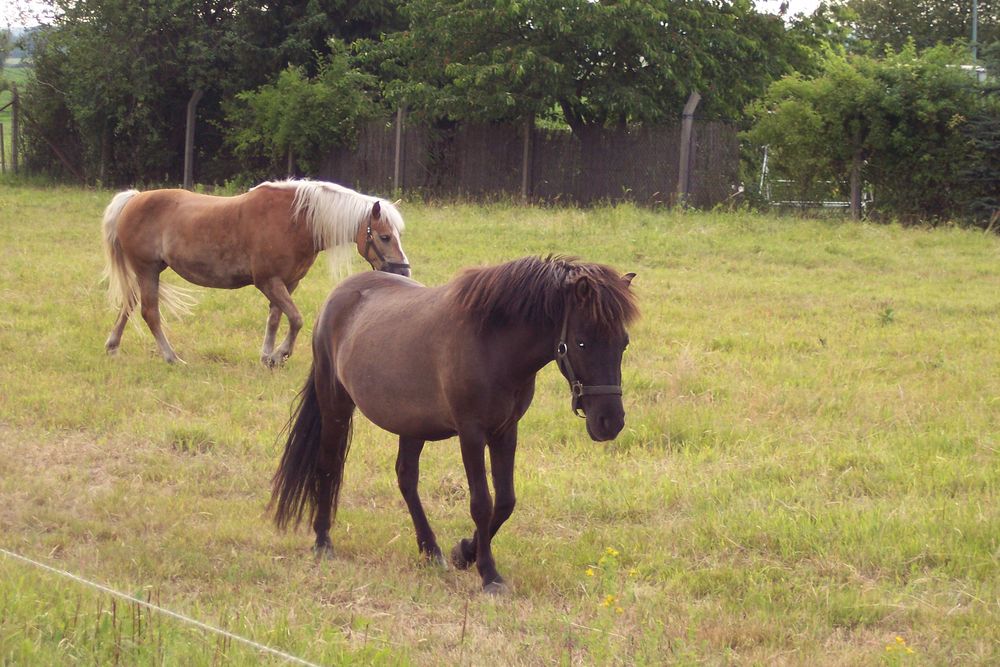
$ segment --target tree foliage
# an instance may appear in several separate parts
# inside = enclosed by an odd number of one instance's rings
[[[856,51],[880,56],[887,47],[898,52],[911,40],[919,51],[940,44],[968,44],[971,40],[971,24],[972,0],[846,0],[842,3],[850,12],[842,15],[853,34],[852,46]],[[978,42],[983,46],[1000,40],[1000,0],[978,0]]]
[[[0,73],[2,73],[4,65],[4,62],[13,48],[13,40],[11,32],[6,29],[0,29]]]
[[[395,18],[395,3],[384,0],[300,0],[273,5],[245,0],[149,0],[139,3],[122,0],[52,0],[58,11],[54,24],[39,35],[34,58],[35,80],[25,93],[25,112],[34,120],[25,126],[29,163],[36,169],[58,171],[61,165],[48,147],[53,142],[92,180],[121,183],[141,181],[177,182],[182,168],[186,105],[196,89],[205,93],[198,108],[199,175],[207,180],[227,177],[235,167],[227,162],[223,142],[223,101],[268,82],[289,64],[313,75],[328,52],[330,34],[364,35]]]
[[[709,0],[592,2],[588,0],[411,0],[404,9],[410,28],[359,48],[361,61],[385,81],[387,99],[422,110],[431,117],[509,119],[557,112],[569,127],[663,121],[677,117],[690,92],[697,89],[705,96],[704,114],[737,117],[744,104],[764,89],[769,82],[797,66],[809,66],[810,50],[819,34],[810,23],[788,31],[779,17],[757,13],[748,0],[726,3]]]
[[[859,56],[830,55],[821,74],[811,78],[791,75],[773,84],[760,102],[751,107],[756,122],[747,137],[758,146],[769,145],[773,173],[811,184],[830,182],[843,193],[843,184],[854,155],[864,160],[864,177],[874,188],[876,211],[905,218],[947,218],[960,215],[973,187],[964,174],[972,147],[967,133],[970,117],[986,110],[983,92],[969,74],[958,66],[964,58],[952,48],[934,47],[919,54],[912,44],[881,59]]]
[[[304,68],[291,66],[282,71],[274,82],[238,94],[227,115],[229,129],[227,138],[246,168],[253,169],[253,165],[280,163],[290,153],[297,158],[299,166],[308,172],[318,169],[323,156],[334,146],[352,143],[361,122],[375,116],[375,106],[369,93],[377,85],[373,77],[352,69],[344,46],[336,41],[331,55],[321,60],[315,77],[308,77]]]

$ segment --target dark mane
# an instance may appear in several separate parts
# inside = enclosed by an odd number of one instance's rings
[[[637,317],[638,311],[634,297],[627,284],[615,270],[602,264],[581,262],[573,257],[549,256],[544,258],[527,257],[494,266],[466,270],[452,282],[452,297],[469,315],[479,319],[480,326],[485,329],[513,322],[548,325],[560,323],[564,315],[568,300],[572,294],[571,285],[581,278],[586,278],[592,288],[584,306],[595,325],[608,330],[627,325]]]

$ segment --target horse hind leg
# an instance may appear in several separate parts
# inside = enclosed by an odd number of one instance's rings
[[[165,361],[172,363],[179,361],[183,362],[176,354],[170,345],[162,329],[159,307],[159,288],[160,270],[156,269],[136,272],[139,284],[141,311],[142,316],[154,337]]]
[[[424,444],[424,440],[404,437],[400,437],[398,454],[396,462],[396,470],[399,489],[409,510],[414,525],[419,553],[429,562],[442,568],[446,567],[446,562],[436,540],[436,536],[430,526],[418,494],[419,460]]]
[[[112,355],[116,354],[119,350],[123,333],[132,311],[134,308],[134,304],[123,304],[122,308],[114,326],[105,344],[107,354]]]
[[[333,549],[329,533],[337,508],[344,465],[351,442],[355,405],[343,388],[336,383],[325,392],[321,385],[317,386],[317,402],[320,412],[320,449],[317,463],[316,508],[313,525],[316,538],[313,550],[318,559],[332,555]]]

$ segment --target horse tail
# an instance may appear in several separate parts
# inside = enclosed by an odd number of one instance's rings
[[[133,310],[139,299],[139,287],[135,273],[128,264],[118,238],[118,222],[125,205],[136,195],[140,193],[136,190],[128,190],[116,194],[105,210],[102,222],[103,238],[106,261],[103,278],[108,281],[108,296],[112,306],[117,310],[129,313]]]
[[[128,202],[140,192],[133,189],[117,193],[105,210],[102,222],[104,246],[106,261],[103,279],[108,281],[108,294],[112,307],[127,314],[132,312],[139,301],[140,296],[138,280],[134,271],[129,265],[118,238],[118,227],[122,212]],[[163,307],[175,317],[180,317],[189,313],[195,302],[192,291],[160,281],[159,286],[159,300]]]
[[[317,362],[315,358],[306,381],[298,397],[298,403],[286,427],[288,436],[281,462],[272,479],[272,496],[268,507],[278,528],[283,530],[290,524],[298,526],[305,514],[312,524],[323,495],[322,485],[329,484],[330,488],[326,491],[332,502],[331,523],[336,516],[344,466],[350,446],[353,426],[353,403],[344,403],[351,406],[347,412],[330,413],[331,406],[327,406],[328,432],[323,432],[323,409],[317,389]],[[331,390],[337,394],[336,379],[330,378]],[[341,404],[334,395],[334,403]]]

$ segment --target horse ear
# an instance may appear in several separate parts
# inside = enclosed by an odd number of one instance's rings
[[[622,280],[627,284],[625,285],[630,286],[632,281],[636,276],[636,273],[630,272],[623,275]]]
[[[381,209],[380,202],[376,201],[373,206],[372,211],[372,218],[378,220],[381,216]]]
[[[573,290],[578,300],[582,302],[587,300],[593,288],[590,282],[590,279],[585,276],[580,276],[574,283]]]

